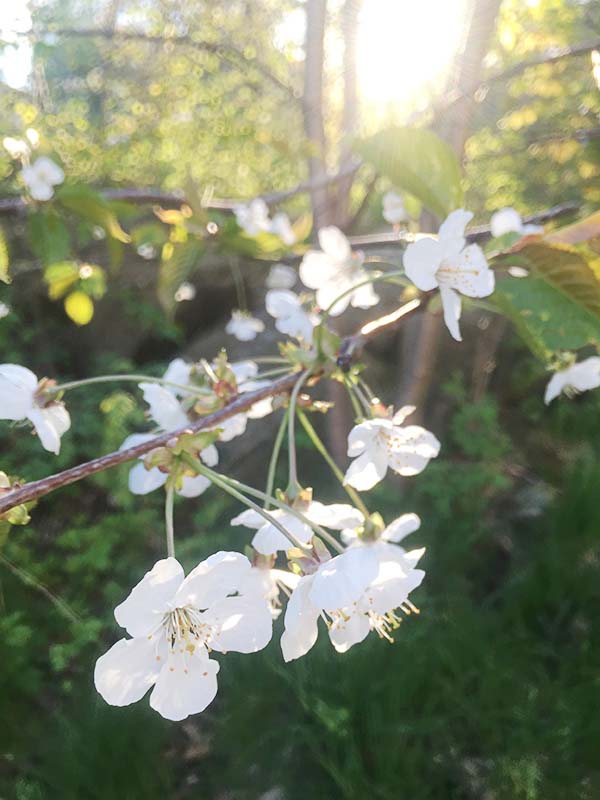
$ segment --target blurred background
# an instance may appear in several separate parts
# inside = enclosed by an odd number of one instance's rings
[[[231,360],[277,350],[271,323],[258,341],[245,345],[222,332],[243,291],[249,308],[264,321],[264,283],[270,264],[282,258],[294,266],[315,228],[335,223],[399,265],[402,253],[382,215],[382,196],[393,184],[371,165],[358,161],[352,143],[395,124],[428,126],[447,142],[461,162],[468,207],[482,227],[499,207],[514,206],[524,217],[554,208],[561,223],[600,204],[600,6],[589,0],[118,0],[1,0],[0,13],[0,274],[10,272],[11,283],[0,283],[0,361],[25,364],[37,373],[65,380],[106,373],[147,371],[158,376],[174,356],[211,358],[225,345]],[[119,635],[111,610],[163,552],[163,500],[160,491],[140,499],[127,491],[127,466],[94,477],[41,500],[29,525],[0,531],[0,797],[21,800],[129,800],[163,798],[210,800],[294,800],[307,797],[355,800],[593,800],[600,797],[600,461],[600,391],[543,406],[546,368],[527,351],[511,325],[491,312],[471,310],[465,320],[463,345],[452,342],[436,314],[422,314],[372,345],[364,357],[370,381],[386,403],[416,402],[423,423],[443,442],[442,455],[414,480],[390,479],[373,492],[373,505],[388,519],[413,510],[424,520],[410,544],[427,547],[427,579],[415,597],[422,614],[405,622],[393,645],[373,637],[341,656],[324,640],[300,661],[284,666],[276,634],[266,651],[245,658],[230,653],[219,676],[220,694],[207,711],[180,724],[166,722],[142,703],[126,709],[106,707],[93,688],[93,663]],[[68,395],[73,424],[57,460],[19,429],[0,429],[0,469],[29,481],[111,450],[145,423],[140,395],[133,388],[98,386]],[[248,536],[228,524],[237,509],[213,488],[196,501],[181,499],[176,506],[178,554],[187,569],[216,549],[243,548]],[[38,208],[26,202],[12,139],[61,164],[72,189]],[[230,209],[260,194],[292,218],[297,245],[289,252],[278,240],[241,234]],[[262,486],[276,417],[222,448],[222,470]],[[301,440],[300,480],[319,487],[321,501],[341,499],[317,453]],[[341,465],[351,413],[341,401],[335,415],[318,421]],[[437,221],[406,195],[407,229],[436,229]],[[364,313],[344,318],[342,331],[354,330]]]

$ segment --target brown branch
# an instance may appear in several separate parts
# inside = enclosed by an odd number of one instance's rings
[[[287,94],[296,103],[299,99],[299,95],[294,89],[276,75],[262,62],[255,58],[248,58],[243,51],[229,43],[215,42],[204,40],[198,40],[189,35],[165,36],[148,34],[135,31],[113,30],[109,28],[73,29],[65,28],[43,31],[35,31],[38,35],[48,33],[61,37],[98,38],[126,41],[136,41],[162,45],[166,44],[183,45],[195,49],[214,54],[229,61],[236,66],[253,67],[272,83]]]
[[[148,441],[126,449],[113,452],[39,480],[28,483],[16,489],[0,494],[0,515],[16,506],[33,501],[48,494],[53,491],[115,466],[140,458],[156,448],[166,446],[183,434],[190,432],[194,433],[217,427],[221,423],[239,413],[245,412],[258,401],[291,391],[298,378],[298,372],[294,372],[277,379],[266,386],[251,392],[243,393],[221,409],[181,429],[161,434]],[[349,357],[370,338],[393,325],[401,318],[420,305],[420,301],[414,300],[396,311],[363,326],[356,336],[352,336],[342,342],[340,353],[344,350],[353,350]]]

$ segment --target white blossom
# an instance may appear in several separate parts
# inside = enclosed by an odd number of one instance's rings
[[[562,370],[556,372],[550,380],[545,391],[544,402],[548,404],[562,393],[572,395],[600,387],[600,357],[593,356]]]
[[[12,158],[15,159],[25,160],[29,158],[31,151],[27,142],[22,139],[19,139],[11,137],[4,137],[2,142],[4,147]]]
[[[433,434],[420,426],[412,425],[402,427],[405,418],[415,411],[414,407],[407,406],[399,410],[392,419],[384,418],[377,418],[361,422],[353,428],[348,437],[348,456],[354,459],[345,475],[345,482],[357,489],[363,491],[370,489],[384,478],[389,468],[402,476],[412,476],[421,472],[427,465],[430,459],[439,455],[440,443]]]
[[[242,581],[239,588],[240,594],[248,594],[257,593],[264,599],[268,606],[273,619],[277,619],[281,613],[281,593],[288,594],[288,590],[294,590],[299,582],[300,576],[291,572],[271,567],[268,561],[264,558],[263,562],[256,563]]]
[[[521,216],[513,207],[506,207],[494,213],[491,218],[490,223],[492,237],[498,237],[510,232],[515,232],[522,235],[544,233],[543,226],[532,224],[524,224]]]
[[[309,251],[304,257],[300,267],[300,278],[307,287],[316,290],[316,300],[321,309],[328,309],[341,294],[346,293],[330,310],[331,315],[336,316],[344,312],[349,304],[355,307],[368,308],[374,305],[380,300],[371,283],[363,283],[370,277],[363,266],[364,258],[362,253],[352,251],[348,240],[338,228],[332,226],[321,229],[318,236],[321,251]]]
[[[296,243],[296,236],[290,221],[288,215],[282,212],[278,212],[272,219],[269,231],[280,238],[285,245],[290,246]]]
[[[271,227],[271,221],[269,218],[269,210],[265,201],[260,198],[256,198],[246,205],[239,205],[233,210],[238,224],[249,236],[254,237],[263,232],[269,232]]]
[[[314,573],[303,576],[289,599],[284,618],[284,632],[281,639],[281,647],[285,662],[296,659],[310,651],[318,636],[318,618],[326,619],[330,641],[338,652],[344,652],[364,639],[372,629],[392,642],[391,632],[399,626],[401,619],[395,612],[399,607],[407,614],[417,610],[408,599],[409,593],[422,582],[425,572],[414,568],[417,558],[406,558],[400,547],[383,557],[374,547],[351,549],[321,564]]]
[[[181,566],[174,557],[158,561],[115,610],[116,621],[132,638],[122,638],[97,660],[94,676],[95,687],[108,704],[124,707],[139,700],[153,687],[149,705],[166,719],[181,720],[206,708],[216,696],[219,663],[209,657],[210,651],[252,653],[264,648],[272,636],[272,617],[265,599],[256,591],[239,592],[251,568],[249,560],[238,552],[218,552],[202,562],[186,577]]]
[[[225,329],[227,333],[234,336],[240,341],[250,341],[255,339],[258,334],[264,331],[265,327],[264,323],[247,312],[240,310],[234,310],[230,320],[227,324]]]
[[[313,536],[313,531],[310,525],[306,523],[290,511],[278,509],[267,512],[286,530],[290,532],[290,538],[286,537],[275,525],[253,509],[247,509],[231,520],[231,525],[242,525],[257,530],[252,540],[252,545],[259,554],[266,555],[273,555],[280,551],[288,550],[298,542],[308,546]],[[312,501],[296,509],[311,522],[335,530],[357,527],[365,520],[362,513],[348,504],[337,504],[325,505],[316,501]]]
[[[141,243],[137,248],[137,252],[143,259],[147,260],[151,260],[155,258],[157,254],[156,248],[152,244],[148,243]]]
[[[1,319],[7,316],[11,313],[11,309],[8,305],[3,302],[0,302],[0,319]]]
[[[63,183],[65,176],[64,171],[51,159],[42,155],[32,164],[23,168],[21,175],[28,190],[32,198],[39,201],[46,201],[51,199],[54,194],[54,187]]]
[[[393,191],[388,191],[383,197],[383,216],[386,221],[393,225],[408,221],[409,217],[403,202],[402,197]]]
[[[313,330],[319,323],[319,316],[305,309],[299,296],[289,290],[269,290],[266,295],[266,310],[276,320],[275,327],[282,333],[297,339],[309,345],[312,343]]]
[[[183,282],[178,288],[175,293],[174,298],[176,302],[191,301],[196,297],[196,289],[194,285],[188,282]]]
[[[58,455],[60,448],[60,438],[70,427],[71,422],[69,414],[62,402],[49,401],[44,395],[37,378],[33,372],[23,366],[12,364],[1,364],[0,369],[0,419],[19,421],[27,419],[32,423],[44,448]]]
[[[266,282],[267,289],[279,289],[283,290],[290,289],[295,285],[298,277],[297,272],[291,267],[285,264],[274,264],[269,271]]]
[[[408,246],[402,259],[407,277],[422,291],[430,291],[439,287],[442,303],[445,323],[454,339],[461,341],[459,322],[461,311],[461,294],[470,297],[485,297],[493,292],[495,285],[494,271],[490,269],[484,254],[477,244],[466,245],[464,230],[473,215],[469,212],[460,209],[451,213],[441,226],[437,239],[427,236]]]

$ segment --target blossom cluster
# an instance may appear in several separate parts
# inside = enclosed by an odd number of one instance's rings
[[[179,720],[205,709],[216,696],[219,664],[213,654],[254,653],[267,646],[281,615],[280,648],[285,662],[303,657],[317,641],[321,622],[334,649],[342,654],[373,632],[391,642],[404,617],[420,613],[411,596],[426,576],[420,565],[425,548],[404,549],[405,538],[419,530],[421,521],[415,513],[403,513],[386,524],[378,512],[370,512],[361,493],[370,491],[391,472],[404,477],[418,476],[440,452],[440,442],[430,430],[407,421],[416,409],[387,407],[371,394],[357,369],[346,374],[336,363],[338,340],[326,323],[351,307],[368,310],[381,302],[373,284],[390,274],[371,269],[363,253],[353,250],[348,239],[334,226],[319,230],[319,248],[303,254],[298,272],[286,263],[273,265],[266,280],[265,311],[288,341],[280,343],[280,355],[230,363],[224,350],[212,360],[173,359],[161,377],[117,376],[137,383],[147,407],[148,430],[133,433],[123,441],[121,451],[144,445],[129,473],[129,489],[137,496],[164,489],[168,556],[156,563],[115,610],[115,620],[128,633],[96,661],[95,686],[109,704],[121,706],[138,701],[151,689],[150,705],[166,719]],[[463,298],[484,298],[495,290],[495,275],[479,245],[467,243],[465,229],[473,214],[458,208],[443,222],[437,236],[418,236],[404,251],[402,277],[411,290],[440,300],[446,326],[453,339],[461,341],[460,321]],[[230,520],[236,531],[248,532],[239,551],[219,551],[197,564],[186,576],[174,553],[173,495],[195,498],[214,485],[246,506]],[[71,420],[62,396],[86,380],[61,385],[14,363],[0,365],[0,419],[31,423],[45,449],[57,454]],[[283,434],[288,431],[289,477],[287,487],[275,490],[273,469],[264,492],[217,472],[220,447],[244,434],[250,422],[278,412],[283,415],[270,463],[276,466]],[[303,392],[310,380],[325,376],[345,385],[355,408],[355,419],[347,438],[348,463],[344,472],[334,464],[305,413],[329,408]],[[298,420],[330,465],[350,502],[324,503],[298,481],[294,427]],[[600,386],[600,357],[591,357],[577,364],[565,360],[548,385],[544,401]],[[270,217],[265,202],[257,200],[235,210],[237,221],[250,237],[269,232],[291,245],[293,233],[288,218]],[[265,322],[238,308],[225,331],[247,342],[264,330]],[[503,209],[491,223],[497,234],[532,234],[512,209]],[[407,219],[400,196],[390,193],[383,202],[386,219],[396,225]],[[295,381],[289,398],[271,393],[273,377],[285,374]],[[45,175],[50,186],[59,182],[53,170]],[[306,289],[293,292],[299,278]]]

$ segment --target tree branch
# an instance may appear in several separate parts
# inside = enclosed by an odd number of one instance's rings
[[[293,372],[275,380],[267,386],[242,394],[221,409],[181,429],[161,434],[150,440],[129,448],[113,452],[39,480],[28,483],[20,487],[0,493],[0,515],[18,505],[34,501],[59,488],[72,484],[89,476],[141,457],[158,447],[165,447],[182,435],[190,432],[194,433],[217,427],[221,423],[239,413],[245,412],[258,401],[291,391],[298,380],[299,372]],[[349,337],[341,343],[340,353],[348,353],[347,358],[351,359],[355,351],[369,339],[397,323],[399,319],[420,306],[420,300],[413,300],[396,311],[363,326],[357,335]]]

